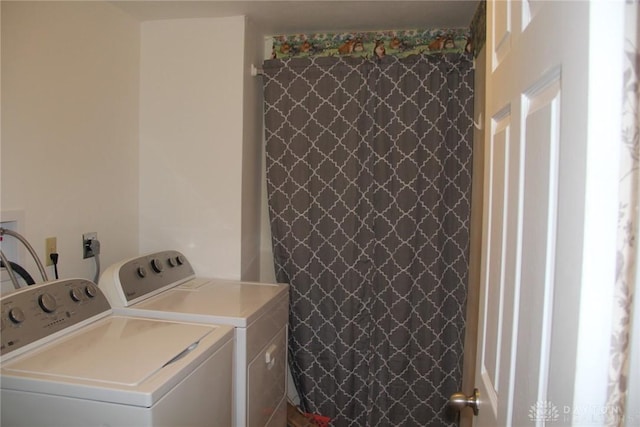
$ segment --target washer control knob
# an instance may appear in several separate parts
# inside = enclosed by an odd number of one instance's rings
[[[164,270],[164,266],[163,266],[161,261],[157,258],[153,258],[151,261],[151,266],[153,270],[157,273],[159,273],[163,271]]]
[[[82,290],[79,288],[73,288],[72,290],[71,288],[70,295],[71,299],[75,302],[80,302],[82,299]]]
[[[85,288],[85,294],[90,298],[95,298],[98,292],[96,286],[93,284],[87,284]]]
[[[25,316],[23,311],[19,308],[13,308],[9,310],[8,318],[15,324],[19,324],[21,323],[25,320]]]
[[[143,266],[139,266],[137,270],[137,275],[141,278],[147,277],[146,276],[147,272],[145,268]]]
[[[54,312],[57,306],[57,305],[56,301],[54,297],[47,293],[44,293],[38,297],[38,302],[42,310],[46,312],[46,313],[50,313]]]
[[[167,260],[170,267],[175,267],[179,264],[177,264],[177,259],[173,258],[174,257],[169,257],[168,260]]]
[[[185,261],[185,259],[182,255],[178,255],[176,258],[176,261],[178,265],[183,265]]]

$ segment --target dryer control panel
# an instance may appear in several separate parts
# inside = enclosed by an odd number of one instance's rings
[[[157,294],[162,291],[180,284],[195,277],[194,269],[183,254],[174,250],[169,250],[149,254],[120,262],[109,267],[101,276],[99,286],[105,293],[113,308],[126,307]]]
[[[30,286],[4,296],[0,300],[1,321],[0,342],[0,355],[4,356],[16,350],[45,339],[50,336],[89,320],[105,316],[111,313],[111,307],[108,301],[97,285],[88,280],[79,278],[59,280],[38,285]]]

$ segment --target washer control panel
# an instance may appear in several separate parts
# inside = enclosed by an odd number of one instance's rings
[[[109,295],[115,294],[106,287],[120,287],[122,291],[121,296],[125,298],[124,306],[129,306],[129,302],[155,294],[161,289],[177,285],[196,276],[190,263],[182,253],[174,250],[167,250],[146,255],[131,259],[115,266],[117,271],[112,273],[106,272],[100,282],[100,287]],[[117,276],[117,280],[110,281]],[[113,306],[118,306],[114,301]]]
[[[0,354],[4,356],[27,345],[35,342],[89,319],[102,314],[106,315],[110,313],[111,307],[105,296],[93,282],[85,279],[65,279],[24,288],[4,296],[0,300],[1,321],[0,342]]]

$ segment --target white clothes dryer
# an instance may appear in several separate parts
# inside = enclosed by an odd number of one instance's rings
[[[234,427],[281,427],[286,425],[288,293],[288,284],[272,284],[203,278],[198,278],[186,257],[178,251],[169,250],[146,255],[116,263],[105,270],[100,279],[99,285],[109,300],[116,313],[161,319],[231,325],[235,328],[234,383],[234,393],[235,407],[233,421]]]
[[[21,289],[0,299],[2,325],[0,370],[1,426],[75,426],[79,427],[98,426],[155,426],[210,426],[229,427],[232,422],[232,381],[233,327],[114,315],[106,298],[94,283],[83,279],[71,279],[51,282]]]

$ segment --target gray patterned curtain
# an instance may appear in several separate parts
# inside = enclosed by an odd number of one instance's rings
[[[405,58],[385,57],[380,60],[328,57],[265,61],[264,85],[268,199],[277,280],[291,284],[290,338],[290,364],[306,410],[331,417],[333,426],[440,426],[453,424],[444,411],[449,395],[458,390],[461,380],[468,261],[472,136],[473,72],[470,56],[453,54],[445,55],[418,55]]]

